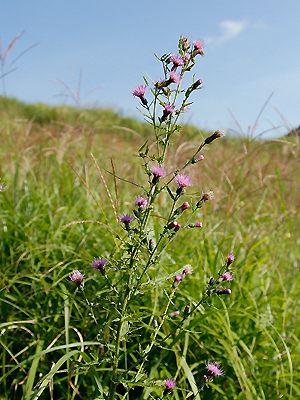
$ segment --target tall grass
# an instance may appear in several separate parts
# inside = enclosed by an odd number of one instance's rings
[[[126,212],[138,190],[122,180],[115,180],[109,171],[128,180],[138,180],[141,174],[134,152],[151,133],[146,125],[122,117],[111,111],[78,110],[70,108],[51,108],[40,105],[31,106],[32,111],[14,100],[1,98],[8,104],[1,120],[1,155],[0,176],[7,184],[6,192],[0,193],[1,313],[0,332],[1,358],[0,399],[77,399],[97,398],[106,380],[106,363],[95,363],[103,357],[103,348],[99,346],[98,333],[87,307],[82,298],[66,280],[72,269],[84,270],[87,276],[86,291],[99,315],[103,314],[102,301],[108,289],[89,267],[92,257],[112,252],[116,242],[110,231],[120,232],[111,200],[118,214]],[[263,141],[227,137],[202,151],[205,159],[200,163],[194,178],[201,190],[214,190],[216,199],[202,210],[202,234],[189,231],[189,241],[179,235],[162,258],[163,271],[156,271],[157,288],[165,286],[160,280],[163,272],[173,273],[186,263],[192,264],[195,272],[188,285],[180,286],[178,301],[183,306],[202,293],[208,278],[216,272],[228,248],[236,248],[236,270],[230,297],[216,299],[208,310],[199,312],[176,337],[170,337],[178,352],[161,354],[155,350],[150,356],[149,380],[163,381],[166,375],[176,377],[178,390],[173,392],[173,398],[216,399],[294,399],[300,397],[300,334],[298,293],[300,289],[299,266],[299,212],[300,201],[299,138]],[[178,136],[169,163],[170,170],[186,160],[188,154],[199,145],[201,133],[187,126]],[[226,376],[200,397],[195,388],[202,381],[206,359],[214,360],[215,354],[225,368]],[[158,290],[147,294],[136,303],[141,323],[149,324],[149,312],[165,300]],[[138,332],[127,345],[135,348],[148,339]],[[156,392],[142,389],[131,398],[152,399]],[[97,161],[110,194],[110,198],[91,156],[91,151]],[[48,375],[46,386],[41,392],[34,391],[36,384]],[[93,192],[88,191],[71,166],[75,169]],[[83,219],[96,222],[69,224]],[[102,382],[96,378],[102,370]],[[160,206],[166,207],[163,199]]]

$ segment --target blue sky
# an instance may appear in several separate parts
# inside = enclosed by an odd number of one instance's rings
[[[195,92],[194,103],[184,117],[183,122],[191,123],[203,129],[240,130],[235,123],[235,118],[244,132],[253,125],[259,112],[270,95],[274,93],[262,113],[255,135],[276,126],[282,126],[277,130],[267,133],[263,137],[275,136],[286,131],[285,126],[299,127],[300,121],[300,56],[299,45],[300,33],[299,26],[300,0],[213,0],[209,1],[196,0],[174,1],[114,0],[105,1],[97,0],[2,0],[0,8],[0,29],[2,53],[16,34],[26,31],[12,49],[6,60],[6,67],[23,51],[35,43],[40,43],[20,58],[12,67],[19,67],[5,78],[6,94],[27,102],[42,102],[50,104],[65,102],[65,90],[52,80],[60,79],[74,90],[73,74],[77,81],[82,68],[81,102],[86,104],[112,108],[129,116],[139,116],[137,109],[138,101],[130,93],[135,86],[143,83],[142,76],[148,75],[155,80],[162,76],[161,65],[152,54],[176,53],[178,38],[182,35],[192,40],[203,38],[206,43],[204,57],[200,57],[194,71],[197,78],[203,79],[203,90]],[[85,94],[99,84],[99,88],[84,98]],[[75,104],[69,100],[67,104]]]

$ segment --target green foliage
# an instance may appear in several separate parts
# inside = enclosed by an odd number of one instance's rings
[[[109,111],[97,111],[102,117],[77,118],[78,114],[62,114],[70,108],[57,108],[51,113],[38,105],[40,122],[32,125],[20,103],[10,99],[14,113],[2,114],[1,134],[1,180],[7,183],[7,190],[0,194],[0,286],[1,399],[66,399],[85,398],[100,399],[104,387],[108,385],[108,354],[82,294],[67,278],[71,270],[78,269],[86,273],[85,290],[98,320],[105,320],[108,311],[104,306],[109,290],[102,276],[89,267],[93,257],[110,255],[119,243],[110,232],[116,232],[121,238],[124,233],[115,218],[132,207],[134,197],[140,194],[139,188],[114,178],[107,170],[127,180],[145,184],[137,158],[129,156],[142,146],[144,139],[134,133],[128,135],[129,122]],[[202,149],[205,159],[197,164],[194,179],[200,190],[214,190],[215,200],[202,209],[198,216],[203,224],[202,230],[190,229],[179,233],[162,255],[160,266],[152,270],[156,290],[147,290],[130,305],[138,317],[123,324],[120,367],[137,362],[136,355],[153,334],[153,315],[164,307],[168,300],[163,289],[169,290],[176,274],[186,263],[193,266],[195,272],[177,287],[176,306],[182,311],[186,305],[200,299],[210,277],[216,275],[229,250],[235,249],[235,279],[231,284],[232,296],[216,298],[204,306],[166,341],[169,351],[159,347],[149,354],[149,370],[140,370],[141,385],[132,393],[134,399],[152,399],[161,395],[165,377],[176,377],[176,388],[169,397],[179,399],[253,399],[297,398],[300,394],[299,272],[299,187],[300,183],[299,160],[300,148],[298,138],[276,141],[251,141],[247,139],[226,138]],[[182,165],[199,146],[201,135],[187,143],[184,127],[171,151],[169,158],[170,166]],[[209,359],[221,362],[226,374],[200,394],[196,392],[206,371],[204,362]],[[166,193],[160,198],[159,215],[166,215],[168,198]],[[165,321],[167,333],[181,321],[178,316]],[[157,233],[163,222],[157,215],[151,228]],[[94,155],[103,173],[102,178],[89,153]],[[152,144],[151,132],[146,130],[141,133]],[[186,198],[195,205],[196,200],[192,190]],[[91,193],[74,172],[69,161],[90,189]],[[123,386],[131,386],[128,377],[122,377]],[[103,330],[104,339],[112,332]],[[130,129],[136,129],[134,120]],[[72,221],[81,222],[69,226]],[[119,128],[113,128],[121,121]]]
[[[86,129],[93,129],[104,130],[114,132],[116,131],[124,134],[129,139],[135,136],[140,136],[150,135],[152,128],[147,124],[139,122],[132,118],[125,117],[109,109],[80,109],[68,106],[51,106],[43,104],[26,104],[13,98],[0,96],[0,120],[3,125],[8,121],[25,121],[33,123],[37,128],[50,126],[59,127],[68,125],[73,128],[82,128],[83,125]]]

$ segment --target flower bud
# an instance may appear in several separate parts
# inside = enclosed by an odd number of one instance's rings
[[[202,223],[201,222],[197,222],[195,223],[187,225],[191,228],[201,228],[202,227]]]
[[[213,141],[218,138],[224,137],[226,133],[224,133],[226,132],[222,130],[218,130],[216,131],[209,137],[205,139],[205,144],[209,144]]]
[[[154,241],[155,240],[151,239],[149,241],[149,249],[152,253],[155,247],[154,242]]]
[[[214,197],[214,193],[212,191],[208,191],[203,194],[201,199],[196,203],[196,206],[197,208],[202,207],[203,203],[205,203],[205,202],[213,199]]]
[[[169,317],[173,317],[178,315],[181,313],[178,311],[176,311],[171,313],[170,312]]]
[[[231,294],[231,290],[229,289],[222,289],[222,288],[220,285],[219,287],[215,289],[216,293],[219,295],[227,294]]]
[[[173,229],[177,232],[181,227],[181,225],[180,225],[175,221],[173,221],[166,227],[171,230],[172,229]]]
[[[188,305],[186,305],[184,311],[184,316],[188,316],[189,314],[190,306]]]
[[[201,79],[198,79],[192,86],[192,90],[194,90],[198,88],[203,82]]]
[[[174,289],[175,289],[183,278],[182,279],[182,275],[178,274],[175,276],[175,278],[172,286],[173,288]]]
[[[174,211],[174,214],[178,214],[183,212],[184,211],[191,206],[189,204],[188,202],[184,202],[183,204]]]
[[[234,259],[234,254],[231,252],[228,256],[227,262],[227,266],[231,265],[233,263]]]

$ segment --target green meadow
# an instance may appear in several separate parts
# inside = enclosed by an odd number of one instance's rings
[[[94,322],[82,293],[67,278],[74,269],[85,273],[85,292],[99,321],[108,314],[103,305],[109,288],[99,273],[90,267],[93,257],[107,257],[114,252],[117,245],[112,232],[122,237],[124,233],[117,216],[132,212],[134,200],[141,192],[130,181],[146,185],[137,151],[148,138],[150,149],[154,139],[150,126],[109,110],[79,109],[65,106],[51,107],[42,104],[26,105],[14,99],[1,97],[0,102],[0,178],[8,187],[0,196],[0,363],[0,400],[39,399],[61,400],[82,399],[100,399],[99,388],[107,386],[109,378],[109,362],[100,360],[105,356],[105,350],[99,341],[99,327]],[[228,135],[203,148],[204,160],[196,164],[191,172],[195,186],[186,191],[185,200],[195,205],[200,191],[212,190],[216,197],[196,213],[202,229],[181,230],[163,254],[159,265],[151,272],[157,281],[163,276],[170,275],[170,279],[143,294],[139,301],[132,304],[140,317],[135,334],[128,337],[124,336],[121,363],[135,363],[140,343],[145,343],[151,333],[151,313],[156,309],[163,309],[165,300],[164,289],[172,284],[176,271],[190,263],[194,271],[178,289],[178,300],[181,308],[200,299],[211,276],[215,276],[229,253],[234,252],[234,280],[230,283],[231,295],[212,298],[211,303],[203,305],[189,321],[185,329],[172,338],[173,351],[164,351],[160,347],[151,353],[145,367],[145,382],[155,382],[152,388],[140,386],[125,399],[158,399],[166,377],[176,377],[176,387],[167,398],[174,399],[237,400],[300,399],[300,279],[299,270],[300,248],[300,170],[299,166],[300,146],[299,137],[286,136],[276,140],[259,140]],[[183,164],[209,133],[185,125],[175,136],[166,159],[166,167],[170,171]],[[221,363],[226,375],[215,378],[211,386],[199,394],[196,388],[202,384],[207,359]],[[166,195],[160,197],[159,208],[154,210],[153,229],[155,233],[168,206]],[[180,320],[175,317],[165,322],[172,327]],[[42,379],[44,383],[43,391],[38,384]],[[139,323],[143,324],[144,330],[138,329]]]

